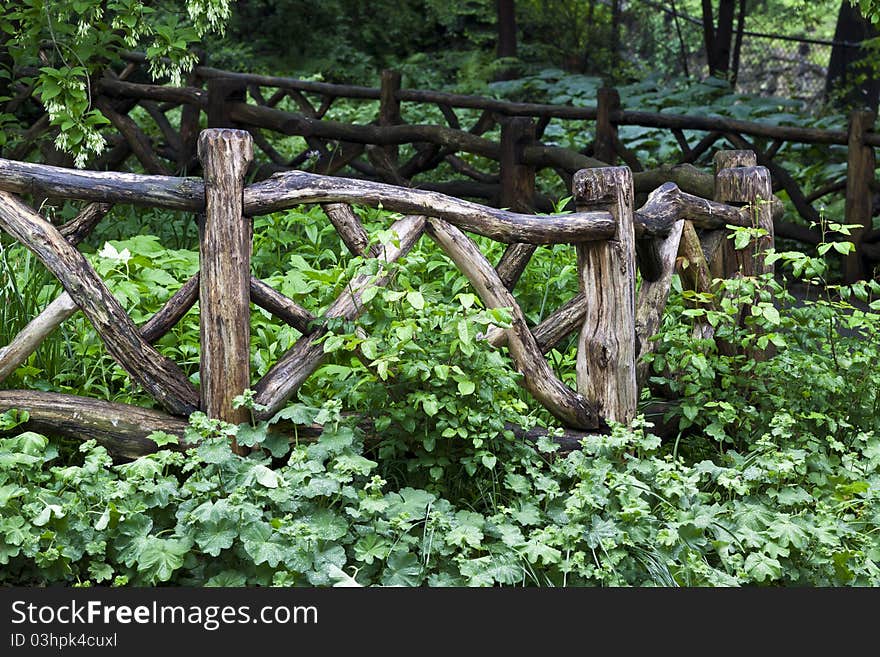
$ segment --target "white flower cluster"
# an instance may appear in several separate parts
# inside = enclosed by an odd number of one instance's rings
[[[181,57],[179,61],[175,63],[159,58],[154,58],[149,61],[149,69],[151,76],[155,79],[167,76],[170,82],[173,86],[183,86],[183,74],[193,68],[198,61],[197,56],[193,53],[188,53]]]
[[[229,0],[188,0],[187,5],[187,11],[193,23],[202,35],[209,28],[213,31],[223,32],[226,22],[230,15],[230,4]]]

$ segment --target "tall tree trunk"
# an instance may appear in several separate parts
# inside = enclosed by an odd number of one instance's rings
[[[497,58],[515,58],[517,54],[517,28],[515,10],[515,0],[496,0],[498,34],[497,45]],[[508,66],[504,66],[496,72],[495,79],[500,80],[512,79],[516,74],[515,68]]]
[[[865,108],[877,112],[880,99],[880,84],[867,49],[835,44],[832,48],[826,81],[826,96],[840,107]],[[839,12],[834,38],[835,42],[860,43],[878,36],[878,32],[869,21],[864,18],[857,7],[852,6],[848,0],[842,0]]]
[[[721,77],[726,77],[730,69],[730,61],[732,38],[734,32],[733,28],[736,0],[719,0],[718,9],[718,22],[716,27],[711,0],[702,0],[702,12],[704,41],[710,75]]]
[[[738,77],[740,62],[740,55],[745,23],[746,4],[746,0],[739,0],[739,7],[735,41],[734,45],[733,58],[731,66],[731,75],[730,79],[731,87],[735,88]]]

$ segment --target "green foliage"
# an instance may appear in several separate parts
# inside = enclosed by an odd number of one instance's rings
[[[222,31],[230,11],[230,0],[189,0],[185,3],[146,3],[139,0],[68,0],[49,4],[40,0],[12,0],[5,3],[0,19],[0,41],[9,51],[11,68],[2,71],[3,77],[11,79],[13,72],[39,66],[38,72],[17,76],[17,80],[26,85],[34,84],[34,92],[49,115],[52,125],[60,129],[54,143],[58,148],[75,156],[76,166],[83,166],[90,157],[101,152],[105,145],[98,129],[110,122],[93,106],[92,76],[98,73],[110,62],[117,61],[123,51],[140,47],[145,49],[150,72],[155,79],[164,78],[179,86],[183,74],[197,62],[192,46],[210,31]],[[4,130],[4,142],[8,140]]]
[[[827,289],[825,260],[786,250],[770,254],[779,269],[829,292],[803,303],[769,278],[726,282],[712,299],[682,292],[677,283],[652,361],[652,386],[681,398],[666,420],[678,425],[678,439],[662,443],[643,420],[585,440],[580,451],[562,455],[546,437],[529,446],[514,438],[507,423],[528,427],[553,422],[522,390],[505,353],[491,350],[477,337],[490,325],[507,325],[508,312],[483,308],[459,273],[427,239],[388,272],[393,280],[386,288],[370,287],[361,298],[365,313],[357,322],[333,322],[322,344],[328,358],[291,404],[269,421],[231,426],[194,414],[185,440],[200,444],[186,453],[165,450],[129,463],[113,465],[103,448],[87,440],[71,454],[69,444],[17,428],[28,416],[9,410],[0,419],[0,519],[1,583],[93,585],[516,585],[880,585],[878,533],[880,380],[875,366],[880,353],[880,287],[875,282]],[[254,272],[319,315],[355,274],[377,275],[376,263],[345,255],[335,232],[315,209],[297,209],[256,219]],[[99,234],[88,256],[138,321],[160,305],[197,267],[195,250],[167,248],[154,236],[106,240]],[[16,373],[17,382],[130,401],[142,399],[102,351],[83,322],[72,326],[71,346],[84,363],[96,357],[106,372],[90,379],[34,372],[36,358]],[[519,299],[529,320],[536,323],[578,290],[570,247],[540,249],[520,285]],[[261,374],[299,335],[257,311],[253,315],[253,366]],[[158,346],[195,374],[198,322],[190,315]],[[394,214],[357,209],[379,246],[397,238],[386,230]],[[573,345],[562,345],[549,359],[563,379],[572,377]],[[774,350],[766,361],[728,355],[723,345]],[[693,323],[699,319],[715,326],[714,340],[694,340]],[[319,440],[301,437],[290,425],[321,424]],[[256,450],[245,459],[230,453],[230,436]],[[175,449],[176,437],[154,433],[156,444]],[[479,240],[492,259],[500,256],[498,245]],[[236,403],[260,411],[248,392]],[[164,219],[165,240],[181,234]],[[848,227],[826,223],[829,236]]]

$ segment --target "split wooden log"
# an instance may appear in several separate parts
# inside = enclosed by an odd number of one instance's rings
[[[631,171],[626,166],[578,171],[574,178],[574,195],[577,208],[600,208],[609,210],[616,221],[616,234],[606,241],[577,244],[578,266],[582,292],[589,301],[579,340],[576,365],[578,389],[583,396],[597,404],[599,416],[605,421],[628,423],[635,417],[638,398],[636,383],[635,320],[635,237],[633,223],[633,187]]]
[[[181,369],[170,360],[162,356],[140,336],[135,325],[83,255],[64,239],[58,230],[12,195],[0,191],[0,226],[34,253],[57,278],[93,324],[111,356],[152,396],[170,412],[185,415],[198,408],[198,395]]]
[[[646,356],[654,351],[657,342],[652,339],[659,328],[669,295],[672,276],[675,270],[676,257],[683,228],[689,222],[681,221],[675,224],[667,237],[658,243],[659,274],[655,280],[644,280],[637,296],[635,316],[636,346],[637,350],[636,373],[637,390],[643,388],[648,377],[649,365],[645,360]]]
[[[264,419],[276,413],[307,378],[320,366],[324,358],[323,343],[318,341],[326,332],[326,328],[322,326],[301,337],[279,360],[255,386],[255,400],[269,409],[256,414],[258,418]],[[355,277],[323,315],[328,319],[336,318],[355,319],[364,311],[361,296],[367,288],[375,285],[384,286],[391,276],[387,269],[376,276],[363,274]],[[391,263],[408,253],[418,240],[424,230],[425,218],[420,216],[408,216],[396,222],[391,228],[399,237],[398,246],[389,245],[377,258],[382,262]]]
[[[596,407],[583,396],[573,391],[556,377],[544,358],[527,325],[524,315],[512,295],[502,283],[495,271],[474,243],[458,229],[441,219],[430,218],[426,229],[428,233],[468,279],[484,303],[489,308],[510,307],[512,315],[512,326],[506,330],[508,348],[517,371],[523,375],[522,384],[536,400],[567,426],[579,429],[592,429],[598,426]]]
[[[202,408],[209,417],[237,424],[249,420],[248,408],[233,408],[233,399],[250,387],[250,262],[252,247],[252,223],[243,216],[242,195],[247,168],[253,158],[253,143],[251,135],[245,131],[219,128],[202,131],[198,143],[198,153],[203,167],[206,193],[206,211],[200,224],[200,332],[201,350],[200,375]],[[239,449],[234,440],[232,448],[237,453],[247,453],[248,449]]]

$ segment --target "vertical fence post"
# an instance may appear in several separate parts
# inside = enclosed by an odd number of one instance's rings
[[[578,343],[576,374],[578,391],[590,401],[596,403],[601,419],[627,423],[635,416],[637,404],[635,330],[635,243],[633,219],[633,180],[631,171],[627,166],[580,170],[574,176],[573,191],[578,210],[609,210],[617,223],[617,235],[605,241],[586,242],[577,245],[578,264],[581,287],[587,299],[585,316]]]
[[[199,120],[201,112],[200,106],[195,104],[184,104],[181,109],[180,126],[180,138],[181,148],[178,154],[178,168],[184,172],[196,155],[199,130]],[[186,79],[186,86],[202,87],[202,81],[195,68]],[[198,66],[206,64],[206,54],[203,50],[199,54]]]
[[[246,85],[239,80],[228,78],[213,78],[208,80],[207,87],[208,97],[206,111],[208,128],[231,128],[233,124],[230,117],[228,104],[234,102],[246,102]]]
[[[500,160],[500,205],[516,212],[529,213],[533,211],[535,188],[535,167],[523,163],[523,149],[536,140],[536,126],[533,119],[526,117],[512,117],[503,121],[501,125]]]
[[[533,119],[525,117],[511,117],[501,123],[500,189],[497,204],[517,212],[533,213],[536,175],[534,167],[523,163],[523,149],[536,140],[536,125]],[[537,247],[533,244],[510,244],[495,269],[506,288],[512,290],[521,276]]]
[[[761,254],[774,245],[774,230],[772,216],[772,183],[768,168],[756,166],[756,157],[753,151],[719,151],[714,155],[715,173],[715,200],[733,205],[748,206],[752,209],[753,227],[763,229],[766,234],[753,240],[746,249],[735,250],[732,240],[726,239],[722,247],[719,251],[723,260],[723,276],[727,278],[739,273],[744,276],[751,276],[772,271],[772,266],[766,264]]]
[[[385,68],[381,73],[379,125],[384,127],[402,124],[401,111],[401,104],[397,94],[401,87],[401,72]],[[399,155],[399,147],[395,144],[390,144],[382,147],[392,165],[397,166]]]
[[[243,216],[243,183],[248,166],[253,158],[252,136],[246,131],[227,129],[208,129],[201,133],[198,142],[198,154],[202,164],[205,184],[206,210],[200,224],[200,324],[201,358],[200,364],[201,408],[210,417],[237,424],[248,420],[247,408],[233,409],[233,398],[250,387],[250,325],[249,292],[252,227],[250,221]],[[248,453],[233,441],[232,449],[240,454]]]
[[[593,154],[595,158],[612,166],[617,163],[615,144],[617,140],[617,127],[612,121],[612,114],[618,111],[621,105],[619,94],[615,88],[602,87],[598,90],[597,99],[597,108],[596,131]]]
[[[867,271],[861,247],[863,232],[872,227],[872,198],[871,185],[874,178],[875,160],[873,147],[864,142],[865,136],[873,127],[876,116],[870,111],[853,111],[850,116],[848,134],[847,179],[845,207],[846,224],[859,224],[859,228],[852,229],[851,238],[856,247],[855,251],[847,255],[844,261],[844,274],[846,281],[851,283],[866,277]]]

